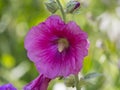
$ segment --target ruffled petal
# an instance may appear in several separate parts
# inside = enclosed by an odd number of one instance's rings
[[[41,50],[42,46],[47,45],[48,45],[48,37],[47,39],[45,35],[44,37],[45,34],[43,33],[47,33],[45,32],[49,30],[48,29],[45,24],[46,23],[43,23],[39,24],[39,25],[32,28],[28,33],[25,38],[25,43],[24,41],[25,49],[29,52],[27,54],[31,61],[32,60],[34,62],[38,61],[40,57]],[[44,38],[45,40],[46,41],[43,40]]]
[[[57,15],[53,15],[48,18],[47,19],[45,22],[46,24],[50,29],[51,30],[55,30],[53,29],[58,30],[62,30],[63,29],[65,24],[63,20],[62,22],[62,19]]]
[[[47,90],[48,85],[51,79],[47,78],[43,75],[39,75],[37,78],[25,86],[23,90]]]
[[[71,21],[69,23],[68,21],[67,27],[71,32],[76,34],[82,32],[80,29],[80,28],[75,22]]]
[[[43,33],[44,31],[48,31],[48,29],[45,24],[46,23],[41,23],[37,26],[35,26],[31,28],[31,29],[27,34],[25,38],[24,45],[25,43],[25,48],[30,51],[31,50],[33,49],[33,51],[35,47],[36,49],[36,43],[38,43],[40,39],[44,34]]]

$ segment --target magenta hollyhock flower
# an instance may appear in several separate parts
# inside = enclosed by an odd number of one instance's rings
[[[23,90],[47,90],[48,85],[51,79],[47,78],[43,75],[39,75],[37,78],[25,86]]]
[[[35,26],[30,30],[26,36],[25,41],[25,47],[27,51],[27,54],[30,59],[30,60],[34,62],[36,66],[38,71],[42,74],[51,79],[59,76],[63,76],[65,77],[71,74],[78,74],[82,67],[84,57],[88,54],[88,48],[89,44],[87,38],[88,38],[87,33],[86,33],[83,31],[81,29],[75,22],[71,21],[66,24],[60,17],[56,15],[51,15],[53,16],[48,17],[46,21],[39,24],[40,25]]]
[[[9,83],[10,84],[7,84],[0,86],[0,90],[17,90],[13,85]]]

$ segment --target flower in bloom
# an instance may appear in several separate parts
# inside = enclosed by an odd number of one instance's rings
[[[84,57],[88,54],[88,48],[89,44],[87,38],[88,38],[87,33],[86,33],[83,31],[81,29],[75,22],[71,21],[66,24],[60,17],[56,15],[51,15],[53,16],[48,17],[46,21],[39,24],[40,25],[35,26],[32,28],[31,29],[26,36],[25,41],[25,47],[27,51],[27,54],[30,59],[30,60],[34,62],[36,66],[38,71],[46,77],[51,78],[51,79],[56,77],[61,76],[65,77],[71,74],[79,74],[77,73],[81,70]]]
[[[38,77],[27,85],[25,86],[23,90],[47,90],[47,87],[51,79],[47,78],[43,75],[39,75]]]
[[[1,86],[0,85],[0,90],[18,90],[11,84],[6,84]]]

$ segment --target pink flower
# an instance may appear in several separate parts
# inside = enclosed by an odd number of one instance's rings
[[[52,79],[53,78],[60,76],[64,76],[65,77],[71,74],[79,74],[77,73],[81,70],[84,57],[88,54],[88,48],[89,44],[87,38],[88,38],[87,33],[86,33],[80,29],[80,28],[76,23],[72,21],[67,23],[67,24],[63,21],[62,21],[60,17],[56,15],[53,15],[49,17],[48,18],[45,22],[40,23],[39,25],[35,26],[30,30],[26,36],[25,41],[25,47],[27,51],[27,54],[30,59],[30,60],[34,62],[39,72],[47,77]]]
[[[27,85],[25,86],[23,90],[47,90],[48,85],[51,79],[44,77],[44,75],[39,75],[38,77]]]
[[[10,84],[7,84],[0,86],[0,90],[17,90],[13,85],[9,83]]]

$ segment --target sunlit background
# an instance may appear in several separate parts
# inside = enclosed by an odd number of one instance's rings
[[[83,76],[87,74],[87,73],[94,72],[100,73],[103,75],[100,77],[96,78],[92,82],[94,83],[81,88],[84,90],[120,90],[120,0],[78,0],[82,3],[81,4],[80,14],[68,15],[67,17],[67,21],[72,20],[74,20],[84,31],[88,33],[90,44],[89,55],[85,58],[83,68],[81,72],[79,73]],[[43,21],[49,16],[51,15],[46,9],[44,5],[44,0],[0,0],[0,85],[8,83],[11,83],[19,89],[17,90],[22,90],[22,87],[34,79],[38,76],[38,73],[33,63],[27,58],[26,51],[24,48],[24,38],[26,34],[32,26],[34,26]],[[51,82],[48,90],[76,90],[73,88],[66,88],[62,80],[57,79]],[[60,0],[63,6],[65,6],[65,4],[70,0]],[[57,11],[57,13],[55,13],[60,15],[60,11]]]

